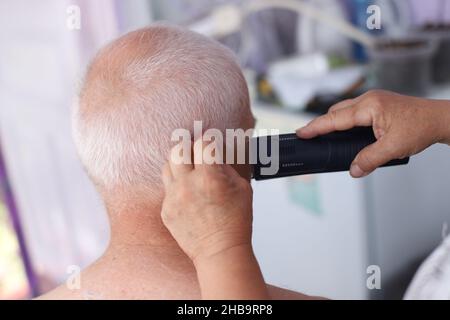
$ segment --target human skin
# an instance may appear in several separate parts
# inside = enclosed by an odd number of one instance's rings
[[[243,178],[230,166],[226,164],[175,164],[169,156],[169,162],[163,170],[163,178],[165,189],[165,196],[161,213],[163,222],[186,254],[192,260],[196,270],[201,292],[202,299],[269,299],[267,288],[257,261],[254,255],[251,242],[252,228],[252,189],[248,179]],[[200,138],[194,145],[193,152],[194,158],[203,153],[204,144]]]
[[[107,197],[105,203],[109,213],[111,236],[109,244],[104,254],[95,262],[82,271],[80,275],[81,287],[73,289],[64,284],[37,299],[94,299],[199,299],[203,297],[201,293],[202,284],[214,283],[226,267],[225,273],[236,273],[240,275],[236,280],[242,279],[250,284],[256,279],[261,286],[260,271],[250,246],[243,246],[217,256],[213,259],[202,260],[196,265],[180,246],[161,219],[162,201],[156,203],[149,201],[145,206],[139,205],[128,206],[125,201],[122,206],[110,206]],[[272,299],[302,300],[312,298],[303,294],[272,286],[263,282],[264,287],[259,288]],[[249,184],[250,171],[247,165],[235,165],[230,173],[237,172],[240,177]],[[254,126],[254,117],[245,117],[240,126],[246,130]],[[203,273],[200,281],[198,273],[201,267],[211,272]],[[186,205],[179,202],[178,207],[182,207]],[[209,298],[218,296],[207,294]],[[226,287],[228,294],[233,293]],[[250,298],[246,295],[240,298]],[[251,201],[251,195],[247,198]]]
[[[161,212],[164,193],[160,172],[172,145],[171,136],[175,129],[181,128],[190,130],[194,121],[202,120],[207,128],[248,130],[254,126],[245,80],[233,57],[222,47],[187,31],[172,27],[155,25],[126,34],[100,50],[89,67],[75,108],[74,135],[80,157],[103,202],[109,218],[110,239],[107,248],[100,258],[80,272],[80,288],[64,284],[41,297],[41,299],[200,299],[200,287],[195,266],[167,229],[161,218]],[[267,290],[273,299],[304,299],[304,295],[267,285]],[[250,172],[245,166],[234,166],[235,170],[243,177],[248,179]],[[89,250],[89,239],[83,239],[82,250]],[[99,232],[105,233],[105,225]],[[73,265],[80,260],[74,258]]]
[[[266,294],[272,299],[303,300],[314,298],[296,292],[272,286],[264,282],[251,248],[244,245],[222,253],[210,259],[200,259],[194,262],[186,253],[167,228],[161,216],[163,203],[150,203],[144,207],[140,206],[113,208],[120,211],[110,214],[111,239],[105,253],[94,263],[80,273],[81,288],[72,289],[64,284],[38,299],[68,299],[72,300],[87,299],[184,299],[217,298],[222,295],[207,285],[214,284],[217,279],[222,279],[227,295],[222,298],[248,299],[246,298],[264,299]],[[233,296],[233,290],[241,288],[225,281],[230,274],[238,275],[233,281],[240,281],[246,284],[248,290],[253,289],[253,283],[258,282],[258,288],[265,296],[254,296],[255,292],[244,291],[245,295]],[[233,179],[237,179],[236,172],[249,185],[249,168],[245,166],[234,166],[229,172],[235,175]],[[255,119],[249,118],[242,122],[242,128],[251,128]],[[186,197],[185,202],[176,204],[178,208],[185,207],[193,201]],[[251,202],[251,195],[247,193],[246,197]],[[233,241],[240,239],[236,233]],[[202,289],[209,293],[202,296]],[[248,220],[245,226],[249,229]]]
[[[346,100],[332,107],[326,115],[317,118],[296,132],[300,138],[309,139],[335,131],[347,130],[359,126],[372,126],[377,142],[363,149],[356,157],[351,166],[350,172],[353,177],[358,178],[366,176],[371,173],[377,168],[394,159],[402,159],[419,153],[430,146],[437,143],[450,144],[450,101],[432,100],[399,95],[391,92],[377,90],[369,92],[355,99]]]
[[[257,262],[254,257],[251,245],[252,193],[250,184],[235,173],[232,168],[226,165],[199,166],[187,164],[177,165],[169,162],[163,172],[166,195],[163,205],[162,214],[163,221],[180,246],[193,262],[197,272],[202,299],[265,299],[269,297]],[[390,160],[404,158],[418,153],[435,143],[443,143],[450,144],[450,103],[446,101],[430,100],[408,97],[384,91],[372,91],[358,98],[342,102],[332,107],[327,115],[318,118],[297,132],[301,138],[309,139],[337,130],[347,130],[357,126],[373,126],[377,142],[362,151],[353,162],[351,173],[354,177],[363,177]],[[201,152],[198,141],[193,152]]]

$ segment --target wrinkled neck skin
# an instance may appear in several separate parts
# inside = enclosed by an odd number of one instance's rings
[[[135,187],[132,191],[125,188],[118,188],[109,190],[99,189],[101,195],[108,213],[110,225],[110,240],[108,251],[122,251],[134,248],[148,248],[150,252],[157,251],[177,253],[180,254],[181,250],[174,239],[164,225],[161,218],[161,209],[164,196],[162,192],[153,193],[155,190]]]
[[[108,250],[112,250],[137,247],[145,247],[154,250],[164,249],[172,252],[181,250],[175,240],[170,234],[163,224],[160,216],[161,208],[161,204],[151,204],[143,206],[136,206],[132,208],[121,208],[118,210],[109,210],[111,233],[110,245]]]

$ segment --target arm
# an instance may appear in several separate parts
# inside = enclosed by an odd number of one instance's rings
[[[443,116],[441,117],[442,135],[442,139],[440,142],[446,144],[450,146],[450,101],[440,101],[440,111],[438,111],[439,116]]]
[[[257,261],[250,245],[244,245],[227,249],[208,258],[195,261],[197,273],[203,299],[210,299],[265,300],[269,298],[266,286]]]
[[[203,299],[269,299],[267,288],[251,246],[252,222],[252,190],[249,182],[238,175],[236,171],[228,165],[184,164],[175,164],[172,160],[164,167],[163,176],[165,195],[161,214],[164,223],[185,253],[191,258],[196,269]],[[194,159],[204,151],[201,139],[194,144]]]
[[[378,167],[394,159],[400,159],[417,154],[435,143],[445,143],[450,145],[450,101],[429,100],[404,96],[384,91],[372,91],[355,99],[347,100],[333,106],[327,114],[316,119],[306,126],[296,131],[299,137],[308,139],[335,131],[347,130],[357,126],[372,126],[377,142],[362,150],[355,159],[350,170],[351,175],[356,178],[363,177],[371,173]]]

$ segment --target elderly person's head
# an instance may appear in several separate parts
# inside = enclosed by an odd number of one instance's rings
[[[195,120],[203,121],[203,129],[216,128],[220,130],[242,128],[247,129],[254,124],[250,110],[247,86],[239,67],[230,51],[218,43],[195,33],[174,27],[158,25],[129,33],[103,48],[94,59],[88,70],[74,115],[74,136],[81,159],[89,175],[107,202],[114,207],[114,201],[129,202],[161,201],[163,194],[160,177],[162,168],[173,145],[171,134],[176,128],[185,128],[192,131]]]

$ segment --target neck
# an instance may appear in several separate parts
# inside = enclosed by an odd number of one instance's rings
[[[110,214],[111,237],[107,253],[113,253],[116,258],[126,257],[130,257],[138,259],[151,257],[160,260],[164,259],[169,260],[175,263],[180,263],[190,261],[167,229],[164,225],[160,216],[161,208],[160,204],[154,205],[136,206],[133,208],[122,208],[119,210],[108,210]]]
[[[99,295],[105,299],[178,299],[189,297],[194,299],[200,296],[195,268],[191,260],[187,257],[163,224],[160,215],[160,205],[151,205],[127,207],[111,206],[106,202],[110,218],[111,236],[109,245],[104,255],[86,270],[84,275],[86,290]]]

